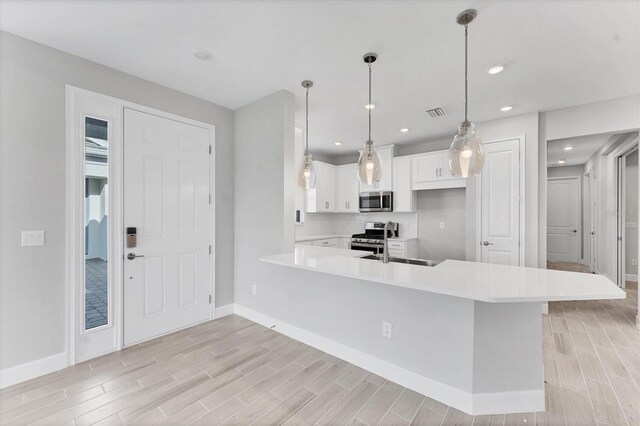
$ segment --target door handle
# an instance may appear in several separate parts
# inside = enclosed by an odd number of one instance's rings
[[[135,258],[144,257],[144,255],[136,255],[135,253],[131,252],[127,254],[127,259],[130,260],[134,260]]]
[[[572,230],[573,233],[577,233],[577,230],[573,229],[575,230]]]
[[[484,246],[494,245],[494,243],[490,243],[489,241],[483,241],[481,244]]]

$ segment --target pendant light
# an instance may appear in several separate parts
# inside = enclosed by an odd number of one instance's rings
[[[380,180],[382,175],[382,167],[380,158],[375,145],[371,138],[371,114],[372,108],[371,89],[371,64],[376,61],[377,57],[376,53],[366,53],[363,58],[364,62],[368,65],[369,83],[369,100],[367,105],[368,115],[368,138],[360,154],[357,165],[357,172],[360,183],[366,185],[372,185]]]
[[[457,16],[457,23],[464,26],[465,30],[465,102],[464,106],[465,112],[465,118],[458,128],[458,131],[454,138],[449,151],[449,162],[451,173],[455,176],[467,177],[477,175],[481,172],[484,162],[484,152],[478,135],[474,128],[474,124],[469,121],[467,117],[468,89],[467,91],[468,79],[467,63],[468,55],[467,41],[468,35],[468,24],[472,22],[477,15],[476,9],[469,9],[464,11]]]
[[[308,142],[309,138],[308,100],[309,96],[309,88],[313,87],[313,82],[309,80],[305,80],[300,84],[306,89],[305,108],[306,119],[305,130],[305,140],[306,138],[305,147],[304,158],[300,173],[300,182],[302,187],[306,190],[314,189],[316,186],[316,170],[313,161],[312,156],[309,152],[309,146]]]

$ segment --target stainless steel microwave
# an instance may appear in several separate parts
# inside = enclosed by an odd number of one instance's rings
[[[361,192],[359,198],[359,212],[393,212],[393,191],[382,191],[380,192]]]

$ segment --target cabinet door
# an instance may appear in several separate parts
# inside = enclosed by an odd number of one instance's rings
[[[454,178],[456,177],[452,175],[449,164],[449,155],[448,151],[445,151],[440,154],[440,171],[439,175],[440,179],[449,179]]]
[[[330,165],[318,162],[316,162],[317,179],[316,188],[316,204],[318,212],[326,212],[335,210],[335,168]]]
[[[315,246],[326,247],[337,247],[338,245],[338,239],[336,238],[330,238],[332,239],[317,240],[313,241],[313,245]]]
[[[359,193],[358,188],[358,180],[356,170],[358,165],[354,164],[350,164],[348,165],[340,166],[336,167],[336,182],[335,186],[336,198],[336,211],[343,212],[358,212]]]
[[[441,153],[429,153],[413,157],[412,162],[412,184],[437,181],[439,178],[439,172],[441,161]]]
[[[393,171],[393,161],[395,150],[395,145],[389,145],[376,148],[381,159],[382,169],[382,176],[379,182],[375,183],[372,185],[360,185],[360,189],[359,192],[386,191],[392,191]]]
[[[413,212],[413,195],[411,183],[411,157],[397,157],[393,159],[394,164],[393,169],[394,212]]]

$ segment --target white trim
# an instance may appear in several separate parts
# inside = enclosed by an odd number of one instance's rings
[[[609,211],[618,212],[618,188],[619,182],[618,157],[624,157],[632,152],[637,148],[639,141],[638,135],[632,137],[628,137],[619,145],[606,155],[607,183],[607,189],[608,193],[613,195],[606,200],[605,207]],[[624,262],[619,262],[618,255],[618,224],[616,218],[608,217],[608,221],[604,224],[607,228],[607,240],[604,244],[609,248],[610,258],[609,257],[611,273],[605,274],[611,279],[610,275],[614,275],[612,281],[624,289],[624,282],[620,283],[618,278],[623,276],[624,272]],[[624,241],[625,236],[623,232],[622,239],[622,257],[624,253],[625,246]],[[623,271],[619,271],[621,265]],[[623,178],[625,173],[622,173]]]
[[[332,355],[396,383],[437,400],[452,407],[473,415],[516,413],[523,412],[544,411],[544,390],[520,391],[500,393],[469,393],[434,380],[343,344],[263,314],[241,305],[235,303],[232,308],[235,314],[272,329],[289,337]]]
[[[628,281],[638,282],[638,275],[636,274],[626,274],[625,276],[625,280]]]
[[[66,352],[63,352],[44,358],[39,359],[8,368],[0,371],[0,388],[3,388],[32,379],[67,367],[68,356]]]
[[[233,304],[229,304],[222,306],[213,308],[215,309],[215,314],[214,318],[216,319],[233,314],[234,312],[234,304],[232,303]]]

